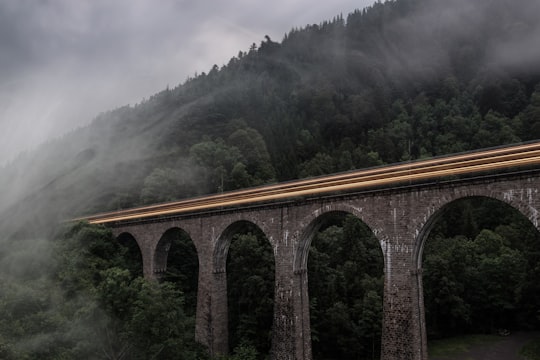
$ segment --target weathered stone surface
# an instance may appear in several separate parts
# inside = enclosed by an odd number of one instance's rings
[[[263,231],[274,249],[275,261],[275,297],[272,355],[272,359],[311,359],[307,257],[312,237],[328,216],[335,212],[350,213],[364,221],[379,239],[384,259],[384,289],[382,350],[381,358],[385,360],[402,359],[427,360],[427,353],[423,298],[421,262],[424,241],[434,221],[444,213],[445,206],[459,199],[475,196],[484,196],[500,200],[519,210],[538,228],[540,174],[522,174],[386,189],[368,192],[298,200],[281,204],[264,204],[247,208],[223,209],[214,213],[197,214],[113,225],[116,236],[127,232],[135,238],[141,250],[145,277],[156,278],[166,269],[168,245],[162,241],[162,235],[171,228],[180,228],[189,234],[198,252],[199,268],[196,339],[208,347],[213,354],[228,352],[226,262],[229,245],[238,224],[249,221]]]

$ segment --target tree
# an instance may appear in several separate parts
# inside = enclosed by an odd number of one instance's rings
[[[195,343],[193,329],[194,318],[184,313],[184,295],[175,285],[169,282],[158,283],[146,280],[131,273],[124,257],[127,251],[113,238],[110,230],[100,226],[79,223],[66,231],[62,240],[58,242],[59,267],[56,275],[65,291],[67,304],[61,311],[68,314],[70,321],[77,323],[78,331],[68,338],[77,345],[70,350],[79,355],[84,351],[96,354],[102,354],[103,358],[124,358],[139,359],[162,358],[197,359],[205,357],[204,351]]]
[[[275,171],[271,163],[271,160],[264,139],[258,131],[248,127],[243,129],[238,129],[229,136],[228,143],[232,146],[234,146],[239,149],[245,160],[245,164],[246,172],[252,175],[253,180],[251,185],[260,185],[274,180],[275,176]]]
[[[178,229],[170,230],[164,234],[165,239],[160,240],[170,242],[170,246],[167,257],[167,270],[160,280],[165,282],[169,282],[174,285],[177,290],[181,292],[184,300],[183,312],[189,316],[195,316],[196,313],[197,301],[199,266],[197,250],[192,240],[186,232]],[[194,333],[195,328],[192,329]]]
[[[478,131],[474,138],[475,144],[477,148],[482,148],[499,145],[515,143],[519,142],[519,138],[516,134],[509,119],[497,113],[490,111],[485,115],[484,120],[480,122],[480,126]],[[518,131],[519,127],[517,127]]]
[[[236,189],[238,188],[259,185],[274,181],[275,177],[275,171],[271,163],[264,139],[256,130],[248,127],[242,127],[235,130],[229,137],[226,142],[221,138],[214,140],[207,139],[192,146],[190,150],[190,156],[194,164],[201,166],[206,169],[209,185],[212,192]],[[243,126],[241,122],[234,122],[231,123]]]
[[[220,138],[214,141],[207,139],[192,146],[190,150],[190,157],[194,164],[201,166],[206,169],[206,181],[209,187],[208,191],[213,192],[218,192],[233,189],[231,182],[230,175],[233,168],[237,163],[241,163],[245,161],[238,148],[229,146]]]
[[[540,85],[537,85],[534,91],[531,96],[530,103],[522,112],[519,116],[521,119],[523,124],[522,129],[521,138],[525,140],[529,140],[536,139],[540,138]]]
[[[367,226],[353,216],[341,216],[336,218],[335,224],[325,228],[316,235],[311,244],[308,262],[308,270],[313,354],[315,358],[340,359],[371,358],[378,356],[380,348],[380,339],[382,319],[382,272],[383,260],[379,243]]]
[[[259,232],[247,232],[233,237],[229,250],[227,261],[227,279],[229,314],[229,326],[230,346],[235,352],[242,348],[254,348],[261,357],[269,353],[271,342],[271,332],[273,320],[274,284],[274,253],[267,239]]]
[[[169,168],[165,169],[161,168],[156,168],[145,178],[143,187],[141,191],[141,201],[146,204],[170,201],[178,198],[179,192],[179,181],[177,172]]]
[[[299,175],[301,178],[308,177],[324,175],[329,174],[334,172],[334,160],[330,155],[323,153],[318,152],[311,160],[305,162],[299,166]]]
[[[465,278],[469,285],[468,288],[476,289],[478,282],[478,274],[470,268],[476,263],[476,258],[470,256],[471,249],[475,249],[467,238],[457,237],[452,239],[437,239],[438,244],[431,243],[426,245],[437,247],[435,248],[426,248],[423,266],[425,270],[423,277],[424,287],[426,302],[426,317],[428,336],[433,338],[454,335],[461,333],[466,329],[470,328],[472,309],[466,298],[466,288],[464,284]],[[457,261],[459,265],[455,267]]]
[[[502,206],[499,201],[483,198],[471,198],[453,203],[433,228],[425,244],[423,265],[424,271],[423,279],[425,299],[427,331],[430,338],[448,336],[466,333],[494,333],[500,328],[515,330],[522,329],[529,329],[537,323],[534,297],[538,296],[538,288],[531,279],[536,275],[535,268],[539,258],[539,234],[529,221],[516,211],[508,206]]]
[[[129,358],[136,359],[185,359],[193,360],[207,357],[199,347],[195,345],[193,329],[194,317],[188,318],[183,311],[183,295],[173,284],[166,282],[159,284],[155,282],[149,282],[141,280],[132,283],[137,295],[133,302],[130,319],[127,323],[127,336],[130,340],[132,347]]]
[[[474,240],[478,246],[478,250],[481,255],[478,270],[480,280],[481,293],[477,298],[475,315],[484,317],[484,330],[493,332],[496,328],[509,328],[514,326],[514,314],[521,297],[523,283],[526,276],[526,261],[521,252],[503,245],[502,236],[488,230],[483,230]],[[488,323],[485,319],[489,319]]]

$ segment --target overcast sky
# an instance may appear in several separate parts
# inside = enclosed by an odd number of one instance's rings
[[[0,0],[0,165],[21,151],[32,147],[50,137],[91,121],[98,113],[128,104],[133,105],[169,86],[174,87],[196,73],[207,72],[213,64],[224,65],[241,50],[247,51],[252,43],[260,44],[266,34],[276,41],[281,41],[284,34],[291,29],[328,20],[341,13],[345,16],[355,9],[371,5],[374,0],[336,0],[321,2],[298,0],[249,1],[244,0]]]

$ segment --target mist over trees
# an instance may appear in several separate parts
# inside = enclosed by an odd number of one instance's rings
[[[104,358],[108,356],[176,358],[172,354],[182,354],[186,359],[204,356],[192,338],[195,260],[187,264],[172,263],[161,282],[151,283],[142,279],[135,251],[115,240],[106,229],[80,224],[61,230],[55,225],[76,216],[301,178],[530,140],[540,138],[540,30],[540,5],[537,1],[483,0],[477,1],[401,0],[384,2],[320,23],[289,31],[280,42],[268,37],[235,56],[223,67],[215,66],[173,88],[168,88],[133,106],[124,106],[98,115],[93,123],[40,146],[37,151],[23,154],[0,170],[0,200],[0,312],[9,315],[0,319],[0,358],[11,359]],[[499,214],[500,204],[476,199],[450,209],[431,232],[424,254],[426,307],[429,337],[442,337],[465,332],[492,331],[497,328],[538,329],[538,233],[512,211]],[[313,241],[308,262],[314,354],[321,357],[338,354],[343,358],[372,357],[379,352],[382,293],[382,259],[369,229],[347,217],[321,231]],[[228,261],[231,279],[242,279],[240,260],[245,252],[256,249],[263,269],[242,288],[228,284],[230,302],[239,305],[231,316],[232,347],[237,347],[236,359],[261,357],[269,349],[268,329],[253,329],[250,324],[268,321],[268,305],[240,301],[255,288],[272,289],[272,256],[258,235],[247,231],[234,239]],[[184,234],[172,234],[174,251],[195,255]],[[257,309],[251,317],[241,317],[242,309]],[[173,319],[165,334],[159,321]],[[501,288],[501,283],[517,284],[514,288]],[[476,286],[464,288],[463,278]],[[342,244],[333,251],[327,243]],[[324,337],[322,329],[335,329]]]
[[[62,217],[116,209],[310,176],[535,139],[539,109],[539,53],[535,50],[540,30],[534,15],[539,6],[535,1],[527,0],[516,6],[505,0],[462,1],[448,2],[436,0],[402,0],[382,3],[318,24],[290,30],[279,43],[268,37],[232,58],[227,65],[214,67],[173,88],[168,88],[135,106],[126,106],[99,115],[92,124],[42,146],[37,153],[23,154],[0,173],[0,185],[12,188],[0,205],[0,209],[14,207],[25,197],[56,203]],[[79,200],[61,203],[72,194]],[[63,194],[59,200],[52,194]]]

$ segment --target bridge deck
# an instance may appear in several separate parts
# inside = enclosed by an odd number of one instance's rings
[[[356,191],[366,189],[397,185],[406,182],[419,182],[459,175],[484,173],[490,171],[502,171],[510,169],[516,169],[540,164],[540,142],[536,142],[517,145],[487,149],[466,153],[366,169],[307,179],[193,198],[178,201],[98,214],[79,218],[73,220],[85,220],[93,224],[107,223],[185,213],[222,208],[283,200],[310,195],[321,195],[339,192]]]

